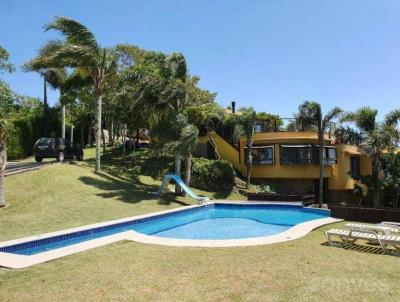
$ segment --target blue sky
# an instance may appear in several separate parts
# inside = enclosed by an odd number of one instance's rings
[[[112,46],[118,43],[132,43],[144,48],[166,52],[181,52],[186,56],[191,73],[201,77],[200,86],[218,93],[217,101],[225,106],[235,99],[239,106],[252,106],[259,111],[265,111],[278,114],[282,117],[290,117],[296,110],[300,102],[311,99],[319,101],[325,110],[337,105],[349,111],[365,105],[379,109],[381,115],[396,107],[400,107],[400,1],[377,0],[295,1],[273,0],[232,1],[224,0],[182,1],[85,0],[52,1],[36,0],[0,0],[0,44],[10,52],[12,61],[17,67],[36,54],[41,45],[56,34],[43,32],[43,25],[49,22],[56,15],[68,16],[81,21],[93,31],[101,44],[105,46]],[[36,73],[23,73],[19,68],[14,74],[2,76],[18,94],[42,97],[42,81]],[[59,95],[53,91],[50,95],[50,103],[54,103]]]

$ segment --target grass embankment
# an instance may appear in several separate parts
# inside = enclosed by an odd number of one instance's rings
[[[348,250],[326,246],[323,233],[329,226],[316,230],[299,240],[278,244],[253,247],[227,248],[185,248],[149,245],[131,242],[120,242],[21,270],[0,269],[0,301],[231,301],[398,301],[400,296],[400,258],[377,254],[378,249]],[[66,164],[49,166],[44,169],[6,178],[5,185],[9,206],[0,210],[0,241],[102,221],[180,206],[192,202],[187,199],[170,197],[158,200],[150,193],[157,189],[160,183],[149,175],[134,176],[135,167],[121,169],[111,162],[103,170],[109,173],[98,175],[93,174],[91,160],[78,166]],[[216,193],[201,192],[212,196]]]

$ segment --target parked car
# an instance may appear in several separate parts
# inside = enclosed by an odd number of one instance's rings
[[[67,140],[60,138],[48,138],[44,137],[39,139],[34,146],[34,154],[36,162],[41,162],[45,158],[55,158],[60,162],[67,158],[82,160],[84,155],[83,150],[79,144],[71,145]]]

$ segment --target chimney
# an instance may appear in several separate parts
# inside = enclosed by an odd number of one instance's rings
[[[234,101],[231,102],[232,113],[233,113],[234,115],[235,111],[236,102]]]

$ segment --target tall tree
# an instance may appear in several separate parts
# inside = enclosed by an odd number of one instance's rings
[[[5,168],[7,159],[6,146],[6,123],[7,117],[10,112],[13,101],[13,95],[11,90],[5,82],[0,79],[0,207],[5,207],[6,203],[3,184]],[[14,66],[8,62],[9,54],[5,49],[0,46],[0,74],[4,71],[9,73],[14,71]]]
[[[320,104],[316,102],[310,101],[306,101],[300,105],[297,113],[296,118],[302,126],[307,127],[315,127],[318,133],[319,151],[319,190],[318,194],[319,200],[319,207],[322,207],[323,199],[324,185],[323,181],[324,177],[324,144],[325,140],[324,137],[327,132],[331,126],[334,119],[339,117],[342,112],[341,108],[335,107],[324,116],[323,116]]]
[[[256,118],[256,113],[254,109],[252,108],[246,108],[239,110],[241,111],[241,115],[239,115],[239,122],[242,127],[244,133],[246,137],[247,153],[247,159],[246,161],[247,167],[246,188],[248,189],[250,185],[252,166],[252,150],[254,130]]]
[[[61,116],[61,137],[65,139],[65,107],[66,105],[64,101],[65,99],[65,83],[67,78],[67,74],[65,69],[63,68],[50,68],[45,71],[46,77],[45,75],[45,80],[50,84],[53,89],[58,89],[60,93]]]
[[[114,63],[108,60],[107,49],[100,46],[97,41],[93,33],[86,27],[77,21],[66,17],[56,17],[51,23],[45,26],[45,31],[54,30],[59,32],[66,38],[63,40],[51,40],[41,48],[38,56],[31,60],[30,64],[38,68],[63,68],[67,67],[79,69],[84,73],[91,77],[95,104],[96,136],[96,160],[95,171],[100,173],[101,143],[103,83],[107,75],[106,71],[108,66]]]
[[[392,206],[395,208],[400,206],[399,202],[400,190],[400,153],[390,152],[383,157],[384,166],[385,174],[385,187],[391,191],[393,198],[392,202]]]
[[[394,148],[397,144],[399,140],[400,134],[399,130],[397,126],[400,119],[400,111],[399,109],[392,111],[386,115],[384,121],[380,123],[376,119],[378,111],[369,107],[363,107],[354,112],[346,113],[341,120],[343,122],[348,122],[353,123],[356,127],[356,129],[348,128],[350,131],[343,130],[338,133],[342,134],[341,139],[344,142],[350,143],[355,142],[360,146],[363,152],[371,157],[372,161],[372,175],[367,182],[369,187],[372,191],[374,207],[378,207],[381,206],[381,193],[384,183],[384,177],[382,167],[382,152]]]

